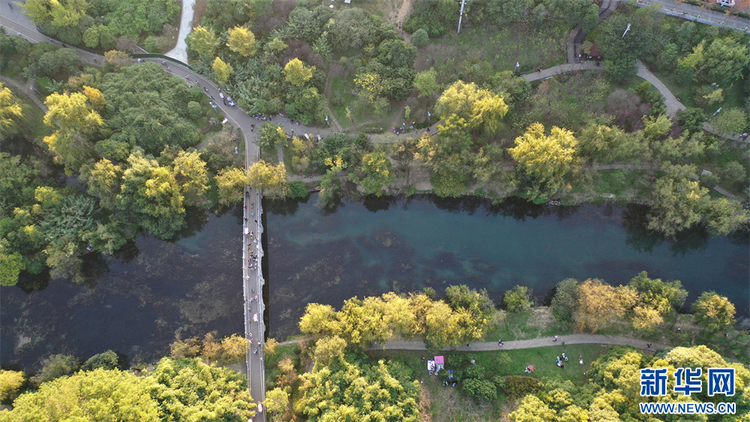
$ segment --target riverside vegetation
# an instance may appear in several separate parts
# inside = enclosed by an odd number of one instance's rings
[[[456,369],[455,379],[465,398],[447,400],[442,383],[447,376],[428,377],[423,356],[441,353],[446,345],[453,347],[478,341],[497,341],[497,326],[515,322],[515,317],[534,311],[529,289],[518,286],[506,292],[500,312],[484,292],[457,285],[446,289],[444,300],[436,299],[434,290],[400,295],[390,292],[381,296],[347,300],[338,312],[328,305],[309,304],[300,322],[300,331],[315,338],[276,348],[268,356],[268,414],[271,420],[325,420],[349,415],[382,417],[386,420],[493,420],[505,416],[514,421],[617,420],[643,420],[638,408],[638,370],[645,367],[714,366],[734,367],[744,386],[750,379],[750,373],[742,363],[730,363],[715,351],[693,342],[723,343],[726,352],[747,362],[748,335],[733,328],[734,306],[713,292],[705,292],[693,305],[695,322],[701,327],[690,328],[689,315],[678,315],[687,295],[679,281],[667,282],[649,278],[643,271],[626,285],[614,287],[600,280],[564,280],[558,284],[550,308],[556,322],[550,328],[556,334],[605,331],[643,338],[642,342],[661,340],[677,346],[646,354],[630,347],[604,347],[596,345],[555,345],[574,359],[567,369],[553,368],[554,353],[547,348],[485,352],[447,351],[445,368]],[[428,352],[392,351],[382,343],[392,339],[411,339],[416,336],[426,343]],[[682,339],[658,333],[671,324],[686,325]],[[730,399],[738,405],[737,418],[748,413],[743,401],[747,391]],[[521,372],[532,362],[539,370],[530,376]],[[715,400],[697,392],[692,399]],[[575,357],[586,356],[581,370]],[[732,339],[721,340],[724,331],[731,332]],[[516,339],[514,335],[502,336],[507,341]],[[675,395],[664,400],[675,401]]]
[[[326,76],[336,62],[350,70],[358,92],[350,107],[379,111],[404,105],[404,127],[425,127],[429,109],[438,120],[437,132],[405,134],[399,139],[340,134],[318,141],[288,135],[277,126],[262,127],[259,143],[267,154],[275,155],[277,146],[284,148],[288,163],[257,162],[245,172],[230,154],[237,138],[219,125],[219,115],[209,108],[200,90],[162,72],[158,65],[129,66],[125,54],[111,49],[101,68],[84,67],[73,51],[42,43],[32,46],[25,40],[0,33],[0,70],[7,75],[29,77],[46,97],[48,133],[19,133],[23,117],[16,97],[4,90],[3,130],[36,142],[70,173],[86,183],[87,194],[73,193],[39,177],[39,172],[9,155],[5,199],[0,259],[5,263],[2,284],[14,285],[22,273],[38,274],[49,268],[53,275],[84,281],[81,259],[89,253],[114,253],[141,229],[167,240],[175,237],[184,224],[187,207],[207,208],[240,202],[243,183],[248,183],[270,195],[304,195],[309,188],[319,189],[322,206],[334,208],[343,194],[415,193],[418,189],[431,189],[440,196],[481,195],[498,201],[512,194],[540,203],[556,197],[568,203],[613,198],[650,204],[649,229],[670,236],[694,226],[705,226],[712,234],[726,234],[745,226],[749,216],[741,201],[748,200],[748,159],[746,146],[702,132],[703,113],[689,108],[675,122],[665,115],[661,98],[646,84],[630,83],[636,57],[696,84],[695,104],[732,107],[713,126],[737,131],[746,129],[748,114],[740,98],[748,98],[749,63],[746,36],[665,18],[652,10],[635,10],[631,4],[594,28],[593,5],[572,1],[532,7],[497,1],[477,5],[467,26],[488,29],[502,23],[520,23],[538,28],[564,15],[568,26],[581,24],[604,52],[608,79],[586,73],[553,79],[532,87],[524,78],[479,59],[457,75],[415,65],[427,57],[422,33],[409,44],[383,18],[352,6],[334,10],[307,2],[268,1],[236,2],[210,0],[200,24],[187,38],[195,69],[217,81],[250,113],[281,112],[309,124],[324,124],[327,112]],[[106,9],[112,5],[63,3],[48,10],[32,2],[27,4],[34,22],[68,29],[72,24],[61,17],[102,16],[115,28],[118,11]],[[404,28],[437,37],[453,24],[450,4],[421,0]],[[638,16],[633,38],[618,41],[620,22]],[[310,186],[288,179],[293,174],[318,174],[321,179]],[[134,19],[134,28],[115,31],[146,34],[157,26]],[[719,184],[734,194],[736,199],[712,196],[710,189]],[[405,125],[408,98],[422,99],[408,108],[413,124]],[[136,91],[151,99],[146,106],[132,95]],[[76,214],[76,224],[62,220]]]
[[[234,370],[220,366],[243,361],[248,348],[248,341],[236,335],[217,341],[210,332],[203,340],[189,339],[175,342],[172,346],[172,356],[163,358],[156,364],[130,364],[127,358],[110,350],[93,356],[83,362],[66,355],[52,355],[44,361],[41,370],[29,379],[22,371],[0,370],[0,400],[4,404],[11,404],[13,409],[0,411],[0,421],[16,422],[92,420],[155,421],[173,420],[192,421],[216,420],[242,422],[255,415],[256,405],[249,393],[246,376]]]

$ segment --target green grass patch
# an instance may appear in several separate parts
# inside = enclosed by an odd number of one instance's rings
[[[596,191],[600,193],[610,193],[619,197],[627,191],[632,189],[637,186],[639,181],[645,180],[647,176],[647,172],[643,170],[634,170],[624,169],[622,170],[604,170],[597,172],[600,178]]]
[[[467,80],[477,79],[475,73],[484,71],[480,63],[488,61],[490,71],[495,72],[506,70],[514,70],[517,61],[520,65],[519,71],[527,72],[565,62],[567,55],[565,46],[569,29],[565,24],[546,25],[537,30],[524,23],[516,23],[501,27],[490,25],[465,29],[458,35],[451,33],[431,40],[429,44],[423,48],[421,55],[429,59],[430,64],[434,65],[441,79],[453,80],[457,78]]]
[[[540,379],[547,377],[569,380],[579,385],[587,382],[587,376],[583,373],[588,372],[591,362],[609,350],[609,346],[593,344],[562,345],[529,349],[489,351],[485,352],[460,352],[452,351],[444,353],[446,360],[445,369],[455,369],[457,376],[471,366],[471,359],[475,361],[484,378],[490,380],[496,376],[520,375]],[[372,351],[367,354],[373,359],[385,358],[400,362],[413,370],[417,379],[421,380],[426,391],[422,396],[422,401],[427,403],[434,418],[443,421],[473,421],[500,420],[506,398],[502,390],[498,389],[498,398],[491,403],[475,401],[463,394],[461,382],[455,387],[443,387],[442,382],[447,371],[438,376],[430,376],[422,359],[431,359],[433,356],[424,351],[387,350],[389,351]],[[555,357],[560,356],[564,351],[569,358],[563,369],[555,366]],[[530,374],[523,372],[527,365],[534,365],[535,372]],[[583,357],[584,365],[578,363],[578,355]]]
[[[515,313],[505,313],[501,321],[494,327],[485,334],[481,341],[496,341],[501,338],[505,341],[529,339],[548,337],[559,335],[571,334],[574,332],[570,324],[559,322],[554,318],[546,307],[538,307],[525,312]]]

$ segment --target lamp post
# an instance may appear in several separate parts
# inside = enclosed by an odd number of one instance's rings
[[[627,27],[622,36],[621,39],[625,38],[624,37],[631,28],[631,24],[629,23],[628,22]]]
[[[462,18],[464,10],[465,2],[467,0],[462,0],[460,11],[459,21],[458,26],[457,33],[459,33],[460,35],[462,20]]]

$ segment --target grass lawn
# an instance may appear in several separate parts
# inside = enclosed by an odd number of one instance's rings
[[[460,34],[449,33],[439,38],[431,39],[429,45],[421,49],[417,67],[418,71],[434,66],[438,72],[440,80],[472,79],[470,75],[477,70],[475,65],[487,61],[494,72],[514,69],[517,61],[520,65],[520,72],[531,71],[563,63],[567,60],[565,46],[569,29],[566,25],[545,26],[537,32],[522,22],[502,27],[488,26],[465,28]]]
[[[621,170],[603,170],[598,172],[600,180],[596,185],[596,191],[600,193],[611,193],[620,198],[625,192],[631,192],[636,189],[648,179],[648,172],[644,170],[632,170],[625,169]]]
[[[677,98],[677,96],[682,97],[682,103],[688,107],[697,107],[693,97],[694,90],[702,85],[695,82],[687,85],[678,83],[671,72],[659,71],[654,72],[657,76]],[[738,80],[731,86],[727,87],[723,87],[724,102],[715,103],[703,110],[709,115],[714,112],[720,107],[725,108],[743,108],[745,104],[745,96],[743,90],[738,86],[744,81]]]
[[[500,339],[507,341],[529,339],[544,337],[550,337],[557,335],[572,334],[573,330],[570,324],[559,322],[554,318],[546,307],[539,307],[526,312],[516,313],[505,313],[501,322],[484,336],[482,341],[496,341]]]
[[[526,375],[539,379],[546,377],[555,377],[582,385],[588,380],[584,373],[588,371],[590,363],[608,350],[608,346],[590,344],[554,346],[530,349],[481,352],[446,352],[446,369],[463,369],[469,366],[472,359],[483,369],[485,378],[490,379],[496,375]],[[456,388],[442,386],[442,376],[430,376],[421,357],[432,358],[426,351],[397,351],[373,351],[368,354],[373,359],[386,358],[401,362],[413,370],[416,378],[423,381],[422,401],[429,403],[432,421],[493,421],[498,420],[511,411],[504,393],[499,392],[497,400],[491,403],[480,403],[462,394],[460,382]],[[555,365],[555,356],[561,356],[563,350],[570,359],[563,369]],[[523,373],[527,365],[534,365],[536,371],[532,374]],[[578,363],[578,355],[583,355],[584,365]]]

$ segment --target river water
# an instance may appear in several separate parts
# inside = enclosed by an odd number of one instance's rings
[[[338,307],[347,297],[379,294],[386,291],[411,292],[430,286],[441,295],[447,285],[462,284],[486,289],[498,304],[504,291],[518,284],[532,286],[540,304],[554,284],[567,277],[582,279],[597,277],[614,284],[625,283],[643,269],[652,277],[681,280],[691,294],[688,304],[703,290],[712,289],[730,297],[744,316],[748,311],[748,237],[709,237],[699,229],[682,235],[676,242],[649,235],[643,228],[646,209],[641,206],[600,206],[562,207],[536,206],[516,198],[494,207],[479,199],[441,200],[428,195],[406,199],[386,198],[344,202],[335,212],[324,212],[315,206],[316,194],[304,200],[266,201],[267,316],[271,336],[281,340],[297,332],[297,322],[308,302],[328,303]],[[168,345],[178,337],[185,338],[215,330],[220,336],[242,332],[241,211],[239,207],[219,216],[203,212],[190,213],[189,227],[177,242],[164,242],[143,234],[119,256],[89,262],[93,280],[89,286],[76,286],[64,280],[29,279],[17,287],[0,287],[0,364],[32,369],[39,359],[51,353],[71,353],[84,358],[111,348],[134,359],[149,361],[168,353]]]
[[[431,196],[418,196],[412,199],[370,198],[363,202],[347,201],[333,213],[325,213],[316,207],[317,195],[302,201],[266,201],[269,270],[270,335],[280,339],[296,332],[297,322],[308,302],[327,303],[338,307],[348,297],[380,294],[387,291],[408,292],[431,286],[441,295],[447,285],[462,284],[485,289],[498,304],[504,292],[517,284],[532,287],[539,303],[543,303],[546,296],[556,283],[568,277],[580,279],[599,278],[613,284],[626,283],[642,270],[648,271],[650,277],[681,281],[690,294],[688,305],[703,291],[711,289],[729,297],[743,316],[748,313],[749,281],[748,237],[744,235],[733,238],[708,236],[702,229],[682,233],[675,242],[649,234],[644,228],[647,208],[643,206],[588,205],[576,207],[537,206],[516,198],[493,207],[486,201],[469,197],[458,200],[441,199]]]
[[[139,235],[134,244],[116,257],[87,263],[94,273],[90,286],[77,286],[65,280],[47,280],[38,277],[21,284],[28,290],[44,288],[26,293],[19,287],[0,287],[0,364],[16,364],[23,368],[30,368],[43,356],[53,353],[68,353],[83,358],[111,349],[127,355],[131,360],[151,361],[169,353],[168,346],[178,337],[184,338],[199,335],[214,330],[221,336],[244,332],[242,307],[241,232],[242,217],[240,206],[220,216],[200,211],[189,214],[189,228],[176,243],[161,241],[149,235]]]

